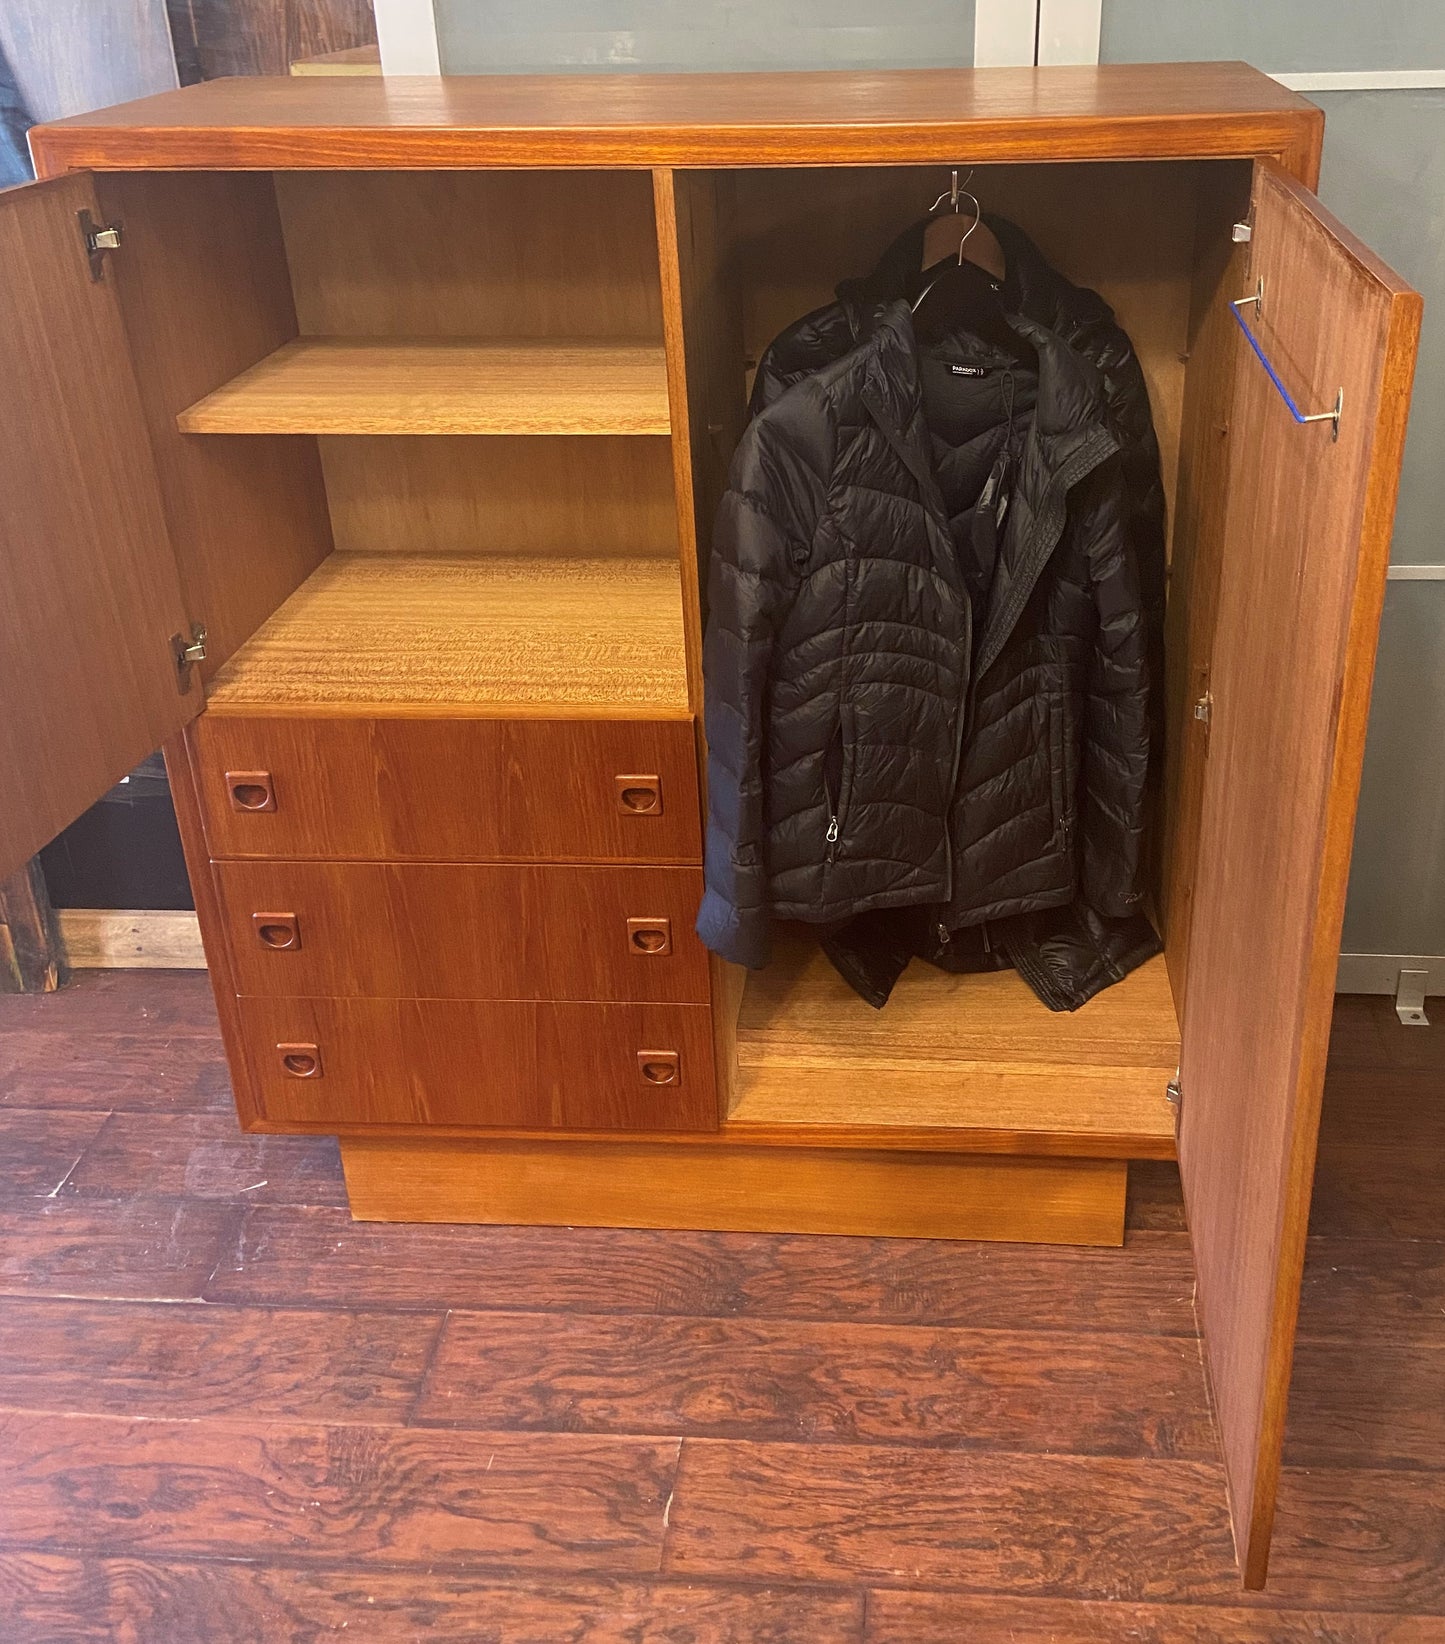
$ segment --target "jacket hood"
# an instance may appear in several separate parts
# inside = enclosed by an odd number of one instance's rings
[[[1025,232],[1007,219],[987,212],[981,214],[982,223],[995,234],[1005,254],[1005,272],[999,301],[1007,313],[1021,313],[1056,330],[1068,325],[1114,322],[1113,309],[1094,291],[1071,284],[1048,263]],[[931,215],[920,218],[893,241],[867,276],[843,281],[835,288],[839,301],[864,307],[899,298],[912,303],[924,285],[922,259],[926,231],[938,219]]]
[[[921,265],[925,233],[935,218],[923,216],[894,240],[867,276],[845,280],[836,287],[836,300],[801,318],[774,340],[759,367],[750,405],[755,415],[793,383],[837,360],[866,337],[879,318],[879,310],[896,301],[910,306],[923,289],[925,271]],[[1050,266],[1027,235],[1009,220],[985,212],[982,219],[998,238],[1005,254],[1005,278],[997,301],[1015,330],[1021,317],[1060,335],[1088,369],[1097,350],[1085,344],[1086,337],[1105,338],[1117,331],[1109,305],[1096,293],[1072,284]]]
[[[1107,429],[1103,379],[1095,367],[1057,333],[1021,313],[1005,314],[1010,327],[1033,348],[1037,356],[1038,392],[1031,433],[1046,449],[1044,466],[1050,470],[1063,466],[1079,443]],[[918,368],[918,347],[908,302],[897,299],[874,306],[862,316],[857,361],[873,411],[886,407],[893,427],[920,439],[925,426]],[[931,350],[946,360],[950,346],[947,338]],[[835,363],[835,370],[850,370],[849,356]],[[956,334],[961,343],[968,336],[965,326]],[[1111,451],[1118,443],[1110,436]]]

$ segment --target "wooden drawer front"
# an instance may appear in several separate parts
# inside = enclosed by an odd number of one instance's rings
[[[213,864],[239,991],[247,995],[709,1003],[708,962],[692,928],[703,880],[697,868],[231,861]]]
[[[631,720],[264,716],[205,713],[188,732],[212,856],[701,862],[701,834],[692,720]]]
[[[412,1125],[584,1130],[714,1130],[717,1126],[710,1010],[707,1006],[344,999],[291,1000],[243,998],[237,1002],[255,1090],[264,1119],[329,1125]]]

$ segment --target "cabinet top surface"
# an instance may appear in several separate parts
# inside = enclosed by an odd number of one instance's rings
[[[707,165],[721,166],[1156,157],[1240,157],[1317,147],[1320,112],[1307,101],[1242,62],[857,72],[443,77],[299,77],[222,79],[36,128],[30,135],[42,176],[75,169],[293,169]]]

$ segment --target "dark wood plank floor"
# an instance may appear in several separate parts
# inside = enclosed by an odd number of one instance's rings
[[[760,1236],[357,1225],[350,1222],[334,1143],[238,1134],[203,975],[89,972],[58,997],[0,999],[0,1640],[466,1641],[470,1644],[1218,1644],[1291,1640],[1399,1644],[1445,1639],[1445,1029],[1400,1029],[1385,1000],[1340,1001],[1276,1545],[1268,1594],[1238,1592],[1193,1316],[1191,1268],[1173,1167],[1136,1170],[1123,1251]]]

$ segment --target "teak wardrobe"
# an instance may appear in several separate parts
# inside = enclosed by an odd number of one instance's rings
[[[1323,125],[1319,110],[1242,64],[852,74],[218,82],[36,130],[40,183],[0,196],[6,389],[0,433],[4,512],[0,869],[14,868],[151,749],[165,744],[243,1125],[340,1134],[355,1215],[1119,1242],[1128,1159],[1179,1156],[1198,1272],[1200,1311],[1246,1579],[1263,1580],[1279,1457],[1337,944],[1420,302],[1313,199]],[[923,212],[960,163],[986,206],[1017,220],[1066,275],[1107,295],[1143,358],[1163,451],[1172,522],[1167,757],[1153,893],[1167,954],[1072,1016],[1049,1015],[1013,975],[951,978],[915,966],[882,1014],[857,1001],[802,940],[747,979],[708,959],[691,932],[701,881],[700,644],[709,526],[742,420],[747,366],[770,337]]]

